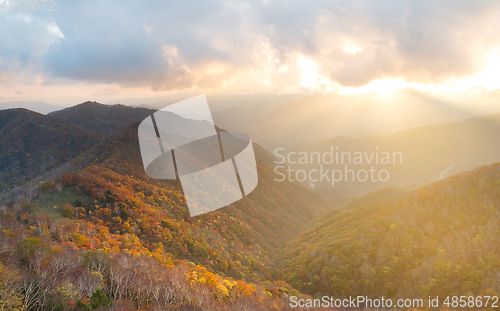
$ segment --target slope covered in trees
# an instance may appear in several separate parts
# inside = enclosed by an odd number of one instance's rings
[[[300,295],[284,282],[267,282],[260,284],[253,284],[212,273],[202,266],[186,261],[176,261],[175,265],[161,260],[161,254],[156,252],[149,256],[132,253],[126,249],[118,250],[97,249],[78,245],[86,226],[80,222],[64,221],[53,221],[50,217],[22,214],[22,221],[15,220],[11,212],[2,209],[0,223],[0,310],[114,310],[118,311],[139,310],[291,310],[284,299],[290,294]],[[53,238],[57,230],[73,237],[73,241],[64,241]]]
[[[89,131],[72,123],[57,118],[44,115],[24,109],[0,110],[0,192],[4,192],[15,186],[18,186],[35,177],[61,165],[103,140],[102,136]]]
[[[115,305],[124,297],[137,307],[164,302],[151,291],[152,284],[137,283],[133,273],[148,274],[137,268],[148,258],[158,265],[174,266],[176,270],[187,265],[180,278],[189,282],[189,291],[176,293],[185,298],[176,298],[170,303],[178,304],[224,303],[229,310],[237,297],[247,297],[250,305],[257,304],[256,310],[265,310],[273,304],[282,304],[280,299],[293,289],[277,279],[276,268],[283,244],[294,237],[316,217],[328,210],[328,205],[323,199],[298,184],[274,181],[274,173],[266,163],[258,159],[259,185],[248,197],[214,212],[194,218],[190,218],[179,182],[150,179],[144,173],[137,140],[137,123],[85,152],[66,164],[45,176],[60,176],[30,186],[35,200],[17,204],[9,200],[2,206],[3,220],[0,230],[12,237],[14,246],[4,249],[6,258],[10,258],[14,251],[25,247],[23,243],[45,245],[44,249],[70,246],[77,249],[83,263],[87,252],[99,251],[108,256],[111,262],[129,261],[122,272],[132,278],[118,294],[114,292],[115,281],[110,271],[102,273],[104,301],[110,298]],[[64,303],[96,299],[97,291],[78,289],[77,279],[70,276],[54,279],[46,288],[75,293]],[[202,286],[199,294],[191,294],[196,290],[196,281],[189,281],[192,276],[204,284],[211,274],[218,281],[213,285]],[[233,295],[231,288],[235,284],[251,292],[248,297],[239,292]],[[24,273],[23,260],[11,264],[14,270]],[[137,292],[137,286],[144,286],[148,293],[144,299],[143,292]],[[38,276],[28,274],[39,282],[46,282]],[[94,270],[85,270],[91,280]],[[61,295],[51,297],[61,303]],[[28,237],[42,239],[25,241]],[[141,283],[151,280],[141,278]],[[164,268],[157,268],[161,275]],[[226,281],[233,285],[224,286]],[[21,295],[25,304],[27,298]]]
[[[296,234],[317,216],[325,212],[328,206],[320,197],[297,184],[275,182],[271,168],[258,159],[259,185],[250,195],[234,204],[214,212],[192,219],[189,215],[179,182],[152,179],[146,176],[143,170],[137,141],[135,124],[102,145],[94,147],[101,151],[95,154],[92,149],[88,152],[95,159],[92,165],[79,172],[63,176],[60,181],[66,186],[77,187],[93,198],[95,205],[87,207],[85,217],[91,212],[108,226],[110,232],[135,233],[146,246],[161,242],[168,247],[175,258],[186,258],[198,263],[208,263],[222,273],[227,273],[227,269],[231,270],[230,274],[237,278],[248,274],[255,279],[269,278],[272,274],[269,266],[283,242]],[[213,249],[217,250],[214,255],[207,256],[203,248],[207,248],[209,255]],[[99,209],[108,209],[96,214],[96,204]]]
[[[456,175],[418,190],[397,201],[387,200],[349,209],[338,209],[319,219],[298,238],[291,242],[284,254],[281,276],[294,287],[309,294],[334,296],[365,295],[373,297],[425,298],[429,296],[468,295],[496,295],[500,293],[500,251],[498,247],[500,240],[500,163]]]

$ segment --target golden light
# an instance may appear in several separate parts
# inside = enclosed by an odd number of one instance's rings
[[[300,86],[322,92],[331,92],[336,91],[344,95],[361,94],[371,92],[375,92],[385,97],[394,91],[409,88],[425,92],[445,95],[450,94],[466,92],[477,87],[482,87],[489,90],[500,89],[500,45],[491,50],[488,54],[486,64],[483,70],[475,74],[465,78],[452,78],[445,82],[439,84],[433,83],[422,83],[408,82],[404,78],[399,77],[376,79],[360,87],[344,87],[335,82],[331,81],[320,73],[321,66],[313,60],[302,55],[298,54],[296,65],[300,72]],[[346,53],[357,53],[362,50],[354,44],[348,45],[342,50]]]
[[[403,78],[397,78],[393,79],[378,79],[374,80],[367,84],[360,87],[339,87],[339,93],[348,95],[355,94],[359,94],[366,93],[374,91],[384,96],[389,95],[392,91],[400,89],[408,88],[410,84],[406,82]]]
[[[333,90],[331,82],[324,76],[319,73],[321,67],[315,63],[314,60],[307,58],[300,54],[298,55],[297,67],[301,70],[300,83],[302,87],[310,88],[318,90]]]
[[[472,76],[462,80],[456,82],[456,87],[462,89],[470,89],[474,87],[483,87],[489,90],[500,89],[500,45],[498,45],[490,50],[487,56],[486,66],[483,70],[476,74]]]
[[[346,53],[350,53],[354,54],[360,52],[361,52],[361,48],[360,48],[354,44],[344,47],[343,51]]]

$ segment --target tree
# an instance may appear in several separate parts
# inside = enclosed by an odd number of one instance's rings
[[[36,209],[39,207],[39,204],[34,203],[26,201],[22,201],[24,202],[21,202],[21,210],[23,213],[27,213],[30,214]]]
[[[62,212],[63,216],[70,218],[71,217],[75,214],[75,210],[73,206],[70,204],[63,204],[63,207]]]
[[[23,306],[22,296],[20,294],[20,277],[18,271],[4,266],[0,261],[0,310],[21,311]]]

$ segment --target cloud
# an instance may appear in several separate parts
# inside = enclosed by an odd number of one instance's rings
[[[494,1],[482,1],[472,8],[469,2],[461,1],[382,1],[374,2],[361,1],[364,14],[351,6],[343,10],[337,7],[331,10],[353,30],[349,37],[360,43],[362,51],[355,55],[345,55],[334,53],[339,57],[341,66],[329,66],[330,76],[343,84],[358,86],[376,78],[395,77],[403,77],[410,82],[431,83],[439,83],[453,77],[462,77],[473,73],[481,68],[487,53],[499,40],[499,35],[492,30],[498,27],[498,11],[499,3]]]
[[[56,12],[1,12],[0,26],[5,34],[0,43],[0,76],[6,76],[6,72],[32,73],[44,76],[44,83],[60,83],[61,79],[76,82],[115,84],[125,87],[149,87],[154,90],[175,90],[191,88],[249,90],[284,90],[300,87],[303,68],[296,66],[301,57],[311,60],[318,75],[334,84],[345,86],[361,86],[375,79],[402,78],[410,82],[437,83],[474,74],[484,66],[488,53],[499,41],[499,12],[500,2],[483,0],[473,2],[462,0],[447,0],[443,1],[415,0],[401,1],[391,0],[287,1],[283,0],[257,1],[137,1],[125,0],[105,1],[90,0],[75,2],[57,2]]]
[[[50,20],[44,19],[36,15],[14,12],[0,10],[0,29],[2,29],[2,37],[0,41],[0,71],[8,72],[21,71],[35,71],[41,64],[42,58],[49,50],[52,44],[58,41],[64,37],[60,29],[57,24]]]

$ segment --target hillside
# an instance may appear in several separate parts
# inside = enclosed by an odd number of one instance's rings
[[[500,281],[497,277],[500,271],[500,250],[497,246],[500,241],[499,221],[500,213],[500,164],[495,164],[450,177],[413,192],[398,201],[385,200],[349,209],[339,209],[317,219],[311,227],[290,243],[284,255],[281,273],[285,280],[300,290],[315,295],[349,296],[353,294],[374,297],[425,298],[429,296],[466,295],[498,295],[500,291]]]
[[[0,192],[5,192],[13,187],[21,185],[35,177],[51,170],[65,163],[89,148],[102,141],[103,137],[74,124],[54,117],[44,115],[24,109],[0,110]]]
[[[135,122],[140,122],[156,110],[145,108],[138,108],[122,105],[106,105],[95,102],[88,101],[81,104],[49,113],[49,115],[57,117],[76,124],[93,132],[109,137],[120,132],[122,130],[129,125]]]
[[[357,196],[385,187],[410,188],[411,184],[421,186],[476,167],[493,164],[500,161],[500,143],[497,138],[500,134],[500,113],[473,118],[463,121],[421,127],[399,132],[389,135],[380,135],[357,138],[340,136],[316,145],[285,149],[278,152],[282,156],[286,156],[291,152],[298,152],[292,155],[291,160],[298,163],[300,159],[299,152],[305,152],[310,157],[306,164],[290,164],[288,160],[275,166],[290,167],[295,171],[302,169],[308,172],[315,169],[319,171],[322,164],[323,171],[330,170],[329,179],[317,182],[315,187],[316,191],[325,197],[344,202],[344,197]],[[324,161],[318,164],[317,156],[310,156],[314,153],[318,153],[322,156],[327,152],[327,159],[333,149],[333,160],[331,164]],[[338,181],[332,186],[331,174],[332,170],[338,170],[336,177]],[[346,179],[346,165],[348,170],[353,170],[355,175],[361,174],[359,178],[350,173]],[[371,167],[375,170],[374,177],[369,176]],[[387,171],[382,175],[377,175],[382,170]],[[277,157],[280,163],[283,158]],[[363,171],[368,172],[366,177]]]
[[[56,171],[60,174],[46,174],[53,177],[64,176],[54,182],[44,179],[50,189],[59,182],[64,185],[62,191],[51,191],[35,201],[49,214],[55,204],[59,209],[66,203],[78,207],[83,207],[81,218],[105,225],[111,233],[124,234],[135,234],[139,249],[145,248],[152,252],[160,242],[171,259],[187,259],[200,264],[207,264],[218,273],[227,273],[228,265],[237,269],[230,269],[230,275],[239,278],[268,279],[274,276],[272,266],[283,242],[295,235],[318,215],[327,211],[328,204],[312,192],[295,183],[276,183],[271,169],[265,162],[258,160],[259,185],[248,197],[218,211],[192,219],[189,215],[179,184],[175,181],[166,181],[151,179],[144,174],[137,139],[137,123],[108,140],[84,153]],[[66,192],[76,188],[84,192],[78,202]],[[40,186],[32,184],[29,188]]]
[[[293,290],[289,285],[278,280],[276,270],[283,245],[295,236],[318,216],[326,212],[330,206],[322,198],[296,183],[278,183],[270,166],[257,158],[259,185],[248,197],[221,209],[195,218],[190,217],[180,185],[177,181],[167,181],[152,179],[146,176],[142,166],[135,123],[124,130],[81,154],[67,163],[16,189],[14,196],[4,195],[4,204],[0,210],[6,221],[0,223],[2,230],[14,238],[13,245],[33,242],[22,238],[34,234],[32,238],[40,238],[43,247],[56,250],[67,245],[76,248],[85,259],[86,253],[97,250],[105,253],[109,262],[120,262],[124,256],[132,256],[141,266],[145,260],[138,258],[154,258],[154,263],[178,267],[188,279],[193,273],[200,276],[200,283],[214,273],[214,284],[242,280],[236,296],[227,296],[227,301],[237,299],[247,285],[250,295],[261,295],[264,300],[255,300],[252,304],[264,303],[259,307],[265,310],[269,299],[283,298],[286,293]],[[217,290],[207,285],[201,286],[213,297],[226,297],[227,293],[217,285]],[[25,193],[36,193],[32,202],[15,203],[7,199],[26,197]],[[272,157],[256,145],[256,156]],[[112,279],[111,270],[102,273],[106,282]],[[127,299],[132,299],[137,307],[141,306],[136,297],[126,294]],[[202,303],[197,293],[192,304]],[[112,292],[106,292],[106,297],[117,299]],[[42,224],[41,231],[28,231]],[[78,283],[69,277],[67,282]],[[15,219],[24,219],[22,223],[17,223]],[[181,295],[190,295],[181,291],[176,291]],[[9,246],[2,251],[8,254]],[[187,270],[183,270],[182,265],[187,265]],[[17,270],[24,271],[22,265]]]

